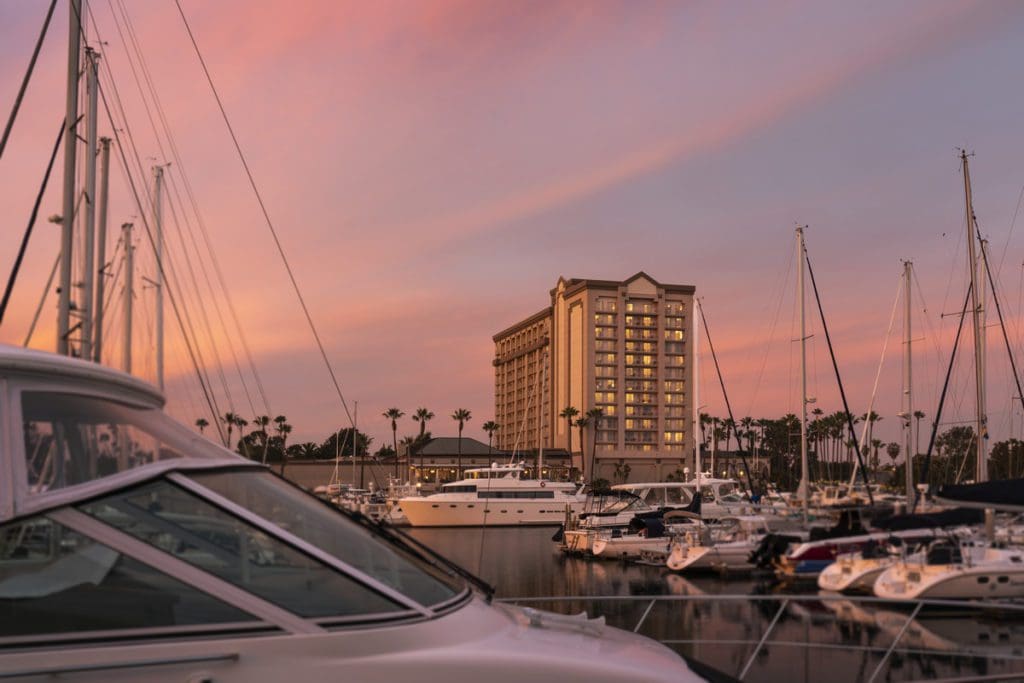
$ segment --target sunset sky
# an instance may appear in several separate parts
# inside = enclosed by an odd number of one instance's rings
[[[558,276],[623,279],[642,269],[660,282],[694,284],[705,306],[736,416],[775,417],[798,410],[793,228],[807,223],[808,244],[853,412],[866,411],[905,258],[914,260],[920,285],[915,301],[917,406],[932,416],[954,326],[966,287],[962,178],[956,148],[970,149],[977,217],[990,247],[1014,349],[1020,351],[1024,233],[1017,211],[1024,181],[1024,4],[1017,2],[551,2],[390,2],[181,0],[350,404],[358,400],[361,426],[381,445],[392,437],[384,409],[429,407],[434,435],[455,435],[451,411],[464,406],[474,413],[465,433],[486,440],[479,427],[493,415],[492,334],[544,307]],[[126,8],[275,413],[296,425],[290,441],[319,440],[346,420],[173,1],[92,0],[89,39],[100,40],[144,166],[171,160],[155,136],[121,38]],[[6,279],[63,114],[68,9],[61,1],[0,171],[0,215],[5,216],[0,271]],[[58,230],[44,219],[61,211],[59,160],[0,339],[22,344],[58,250]],[[31,55],[48,3],[0,1],[0,110],[6,118]],[[200,397],[169,308],[168,394],[172,413],[190,422],[200,415]],[[1010,435],[1012,383],[998,327],[989,334],[990,418],[993,440]],[[884,416],[881,438],[896,439],[900,384],[900,319],[897,314],[875,410]],[[810,390],[826,412],[841,408],[819,324],[813,324]],[[973,415],[970,354],[962,355],[944,423]],[[137,214],[119,166],[111,174],[111,246],[119,225]],[[252,417],[232,365],[224,369],[232,400],[214,380],[220,403]],[[709,358],[702,356],[701,404],[725,414]],[[56,297],[48,297],[32,346],[54,347]],[[151,332],[137,331],[137,374],[152,378]],[[187,270],[175,226],[167,237],[183,278]],[[150,320],[152,289],[139,292],[139,320]],[[1011,427],[1018,438],[1024,430],[1019,404]],[[417,430],[406,416],[398,436]]]

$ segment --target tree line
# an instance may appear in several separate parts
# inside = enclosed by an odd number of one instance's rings
[[[418,433],[398,438],[398,422],[406,413],[395,407],[383,411],[382,416],[391,421],[392,444],[383,444],[374,452],[369,451],[374,437],[351,427],[342,427],[328,435],[322,442],[310,441],[288,445],[287,440],[293,428],[282,414],[272,420],[267,416],[255,416],[251,422],[235,412],[228,412],[218,418],[224,428],[223,435],[227,445],[243,456],[266,464],[273,463],[278,464],[283,475],[288,461],[293,459],[330,460],[341,457],[371,457],[378,461],[393,461],[395,477],[399,477],[400,453],[405,453],[405,467],[411,466],[412,459],[433,436],[426,425],[435,418],[435,413],[423,407],[417,408],[411,417],[419,425]],[[462,471],[462,441],[465,424],[472,419],[471,411],[460,407],[450,415],[457,424],[458,434],[458,470]],[[483,423],[482,428],[488,435],[488,447],[492,446],[494,433],[501,428],[494,420]],[[202,434],[211,424],[206,418],[198,418],[194,423]]]

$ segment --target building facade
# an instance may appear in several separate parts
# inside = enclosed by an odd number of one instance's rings
[[[495,335],[495,419],[500,425],[497,447],[509,451],[533,449],[537,447],[572,449],[575,464],[589,480],[592,460],[595,477],[617,480],[661,479],[693,465],[693,354],[692,343],[694,286],[662,284],[642,272],[624,281],[560,278],[550,293],[551,306]],[[581,429],[559,414],[571,405],[583,416],[593,409],[601,409],[601,417]]]

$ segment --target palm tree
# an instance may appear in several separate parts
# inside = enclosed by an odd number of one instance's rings
[[[263,451],[261,459],[262,463],[266,465],[267,459],[267,455],[269,447],[269,435],[266,429],[270,422],[269,416],[264,415],[254,417],[253,423],[256,427],[255,433],[259,433],[262,437],[263,445]]]
[[[239,415],[235,415],[234,423],[238,428],[239,434],[243,435],[244,428],[249,424],[248,421],[243,418]],[[247,443],[243,436],[240,440],[240,442],[242,449],[242,453],[245,457],[250,458],[250,456]]]
[[[590,418],[584,414],[583,416],[576,418],[573,422],[574,426],[576,426],[579,432],[579,438],[581,454],[581,469],[584,480],[588,480],[585,456],[585,450],[584,439],[585,429],[590,422]]]
[[[920,425],[921,421],[926,415],[923,411],[915,410],[913,416],[916,421],[916,431],[915,442],[917,445],[917,451],[920,452]]]
[[[287,449],[286,442],[288,434],[293,430],[292,425],[288,424],[284,416],[277,416],[274,420],[276,424],[275,430],[281,441],[281,462],[280,475],[284,475],[287,458]]]
[[[493,433],[500,429],[500,425],[492,420],[486,422],[482,425],[482,429],[488,434],[489,441],[488,442],[488,450],[490,455],[492,448]]]
[[[471,411],[467,409],[461,408],[454,411],[451,416],[453,420],[457,421],[458,425],[458,478],[461,479],[462,469],[462,464],[461,460],[462,454],[462,436],[465,422],[471,420]]]
[[[579,414],[579,410],[572,406],[567,406],[559,413],[559,417],[566,419],[568,426],[568,447],[567,449],[570,456],[570,465],[573,461],[572,448],[572,430],[574,418]]]
[[[412,419],[420,424],[419,435],[421,441],[424,436],[427,422],[435,417],[434,413],[423,407],[421,407],[416,409],[415,413],[413,414]]]
[[[202,435],[206,427],[209,426],[209,422],[204,418],[200,418],[195,421],[195,424],[199,430]]]
[[[593,431],[591,447],[590,470],[593,475],[595,466],[596,448],[596,432],[599,426],[599,422],[604,415],[604,409],[596,407],[587,411],[586,415],[593,427]],[[582,453],[582,445],[581,450]]]
[[[395,459],[394,472],[396,479],[399,477],[399,460],[397,446],[397,419],[398,419],[404,416],[404,412],[395,407],[393,407],[386,410],[383,414],[383,416],[391,421],[391,426],[393,433],[393,446],[395,453]]]
[[[227,430],[227,435],[225,445],[226,447],[231,448],[232,432],[238,418],[236,414],[232,412],[227,412],[219,418],[226,426]]]

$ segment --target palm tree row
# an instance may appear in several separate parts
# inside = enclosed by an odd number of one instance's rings
[[[605,415],[602,408],[593,408],[581,415],[579,409],[570,405],[560,410],[559,417],[567,420],[567,450],[572,461],[572,431],[574,426],[578,431],[580,444],[580,466],[584,480],[593,482],[596,452],[596,432],[598,428],[600,419]],[[590,452],[589,466],[586,459],[585,438],[587,426],[592,426],[592,436],[590,444]]]
[[[224,445],[249,458],[254,459],[254,453],[258,451],[260,461],[266,464],[273,438],[269,435],[267,429],[272,419],[266,415],[256,415],[252,421],[254,428],[248,435],[244,433],[244,428],[251,423],[239,414],[228,411],[218,419],[226,428],[226,439]],[[293,428],[285,416],[279,415],[273,419],[277,442],[276,445],[282,454],[287,452],[287,438]],[[199,418],[194,422],[202,435],[210,423],[204,418]],[[237,427],[240,437],[236,445],[233,441],[233,433]],[[281,474],[285,471],[286,457],[282,455],[281,462]]]

